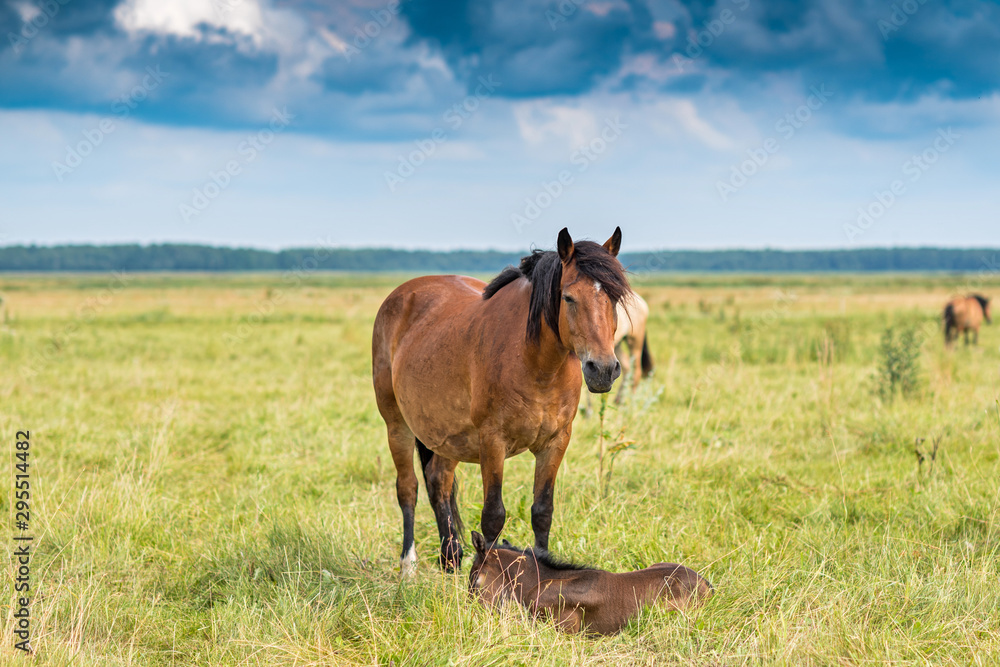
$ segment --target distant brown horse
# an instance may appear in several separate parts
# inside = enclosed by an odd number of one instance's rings
[[[555,478],[569,441],[581,391],[581,372],[591,392],[608,392],[621,370],[613,350],[616,305],[631,291],[618,257],[622,236],[618,227],[606,243],[574,242],[565,228],[558,235],[557,251],[536,251],[521,260],[520,268],[508,267],[488,285],[471,277],[425,276],[404,283],[388,296],[376,316],[372,341],[373,379],[378,408],[387,426],[389,445],[397,473],[397,498],[403,514],[402,573],[410,573],[415,566],[414,513],[418,485],[412,461],[415,446],[419,454],[441,541],[440,566],[449,571],[461,565],[461,523],[456,500],[454,472],[459,462],[480,464],[484,493],[481,528],[491,541],[496,540],[506,520],[502,491],[504,460],[529,449],[535,456],[534,499],[530,514],[537,548],[547,549],[552,516]]]
[[[682,565],[670,563],[659,563],[641,570],[624,573],[614,573],[556,561],[547,552],[517,549],[505,541],[499,545],[490,544],[481,534],[473,532],[472,540],[476,553],[470,573],[469,592],[488,606],[495,606],[504,600],[512,600],[524,606],[535,616],[554,619],[557,627],[565,632],[574,633],[584,630],[594,634],[616,634],[646,606],[662,601],[672,609],[686,608],[708,597],[713,589],[710,583],[695,571]]]
[[[969,345],[969,331],[974,332],[974,344],[978,344],[978,332],[984,318],[987,324],[991,323],[989,299],[977,294],[955,299],[946,305],[943,314],[945,341],[946,345],[950,347],[960,334],[964,332],[965,344]]]

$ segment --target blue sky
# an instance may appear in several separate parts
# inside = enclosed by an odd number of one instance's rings
[[[275,248],[323,243],[351,246],[515,249],[552,246],[559,228],[602,241],[620,224],[626,249],[767,247],[812,248],[900,245],[995,246],[1000,106],[1000,8],[995,2],[724,0],[716,2],[617,0],[385,0],[330,2],[287,0],[0,0],[0,244],[83,242],[194,242]]]

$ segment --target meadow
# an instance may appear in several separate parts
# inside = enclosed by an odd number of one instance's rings
[[[978,346],[945,351],[938,321],[948,295],[970,289],[1000,296],[1000,277],[925,275],[735,276],[637,275],[633,286],[651,303],[650,343],[656,374],[623,404],[578,417],[557,490],[551,548],[562,557],[621,572],[661,561],[683,562],[712,580],[717,592],[703,607],[684,614],[650,609],[618,636],[597,639],[565,635],[511,607],[494,614],[467,598],[468,558],[461,573],[446,576],[435,567],[437,532],[422,484],[417,509],[418,576],[401,583],[398,572],[401,531],[394,472],[370,381],[370,330],[379,303],[404,276],[311,274],[289,283],[279,275],[0,275],[0,428],[9,460],[0,516],[11,517],[15,431],[31,430],[34,665],[284,665],[995,664],[1000,662],[1000,329],[985,326]],[[918,331],[918,384],[908,395],[880,392],[881,337],[888,326]],[[527,453],[507,462],[504,495],[509,518],[504,537],[529,545],[532,460]],[[15,561],[4,560],[2,663],[29,664],[12,646]],[[477,527],[482,502],[478,468],[462,464],[460,504],[467,526]],[[614,455],[599,463],[601,432]]]

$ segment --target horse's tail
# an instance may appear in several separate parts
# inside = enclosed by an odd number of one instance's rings
[[[954,307],[952,303],[948,303],[945,308],[942,316],[944,324],[946,331],[950,328],[955,325],[955,318]]]
[[[465,531],[458,505],[458,480],[456,475],[453,480],[453,485],[450,500],[452,518],[460,543],[464,545],[465,543],[464,535]],[[427,477],[427,469],[431,461],[435,454],[418,439],[416,439],[416,443],[425,482],[429,493],[429,485]]]
[[[652,374],[654,367],[653,360],[648,347],[648,334],[643,337],[641,356],[641,361],[642,377],[648,377]]]
[[[944,309],[942,316],[944,329],[945,343],[950,345],[952,329],[957,328],[953,303],[949,302]]]

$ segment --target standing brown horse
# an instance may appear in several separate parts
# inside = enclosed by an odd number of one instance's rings
[[[454,472],[459,462],[480,464],[484,493],[481,528],[490,541],[496,541],[507,518],[502,498],[504,460],[529,449],[536,457],[532,512],[536,548],[547,549],[552,516],[555,478],[569,441],[581,391],[581,370],[590,392],[608,392],[621,370],[613,349],[617,304],[631,291],[618,257],[622,234],[618,227],[606,243],[573,242],[566,228],[559,233],[556,252],[535,251],[521,260],[520,268],[508,267],[488,285],[471,277],[429,276],[408,281],[389,294],[376,316],[372,345],[374,385],[378,407],[387,427],[389,445],[397,473],[397,496],[403,517],[402,573],[412,573],[416,562],[414,543],[414,510],[418,486],[413,464],[414,447],[418,450],[441,541],[440,566],[449,571],[461,565],[461,524],[456,500]]]
[[[947,304],[943,313],[945,340],[946,346],[950,347],[960,334],[964,332],[965,344],[969,345],[969,330],[974,332],[974,344],[978,344],[978,332],[984,318],[987,324],[991,323],[989,299],[977,294],[973,294],[962,298],[956,298]]]

